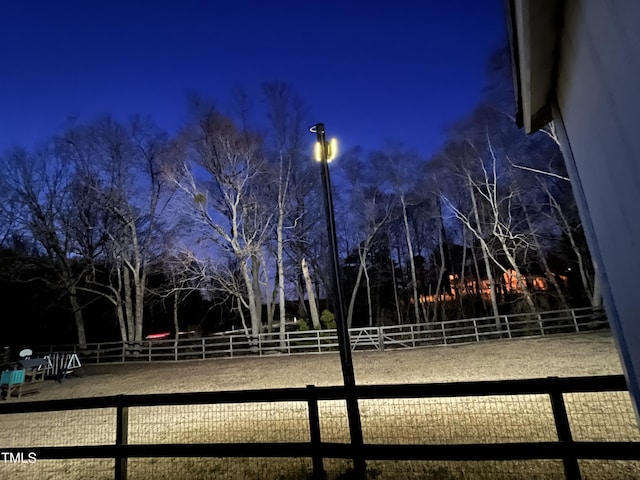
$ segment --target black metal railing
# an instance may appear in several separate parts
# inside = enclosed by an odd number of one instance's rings
[[[632,465],[628,479],[640,473],[640,438],[630,401],[617,394],[628,391],[622,375],[609,376],[559,378],[453,383],[356,386],[353,394],[361,405],[365,444],[357,453],[349,442],[344,410],[342,406],[349,392],[341,386],[217,392],[111,396],[107,397],[9,403],[0,406],[0,427],[3,431],[0,448],[6,458],[23,459],[31,455],[38,461],[23,468],[33,476],[47,459],[61,462],[82,459],[111,459],[110,478],[162,478],[157,472],[148,477],[139,472],[129,477],[129,464],[132,459],[157,458],[308,458],[313,477],[324,477],[326,459],[351,459],[360,454],[368,461],[409,461],[467,462],[548,460],[560,462],[566,479],[580,479],[582,460],[625,461]],[[421,437],[420,427],[414,427],[416,436],[404,441],[392,432],[408,419],[430,425],[440,423],[453,431],[452,421],[463,422],[477,414],[472,425],[486,427],[492,434],[485,439],[481,430],[475,438],[472,432],[437,440],[428,431]],[[89,411],[99,411],[103,422],[110,425],[106,436],[113,440],[97,444],[74,433],[64,442],[57,440],[65,437],[63,413],[76,420]],[[228,441],[220,441],[218,427],[207,430],[204,423],[215,422],[211,408],[225,408],[221,415],[229,415],[228,406],[241,410],[252,427],[246,429],[247,441],[237,441],[242,433]],[[263,415],[265,430],[280,430],[276,408],[290,412],[293,404],[303,413],[283,420],[288,426],[276,441],[256,441],[250,432],[259,416]],[[20,445],[20,438],[26,430],[42,428],[43,422],[56,417],[62,421],[47,424],[50,429],[61,429],[59,435],[52,431],[52,440]],[[143,437],[142,431],[158,435],[163,427],[177,431],[196,430],[195,437],[183,438],[165,436],[161,442],[155,437]],[[591,414],[584,406],[580,394],[595,394],[597,402]],[[382,427],[383,434],[371,433],[385,412],[389,412],[389,424]],[[585,435],[582,423],[589,426],[600,425],[604,431]],[[184,416],[176,408],[196,407],[201,409]],[[289,441],[291,437],[306,437],[307,441]],[[327,427],[334,419],[341,428]],[[165,478],[183,478],[173,472]],[[188,422],[203,422],[195,429]],[[227,424],[243,426],[236,419]],[[501,434],[500,427],[512,431]],[[463,397],[465,403],[454,404]],[[13,469],[12,478],[19,478]],[[581,432],[577,440],[574,431]],[[298,428],[307,432],[299,435]]]

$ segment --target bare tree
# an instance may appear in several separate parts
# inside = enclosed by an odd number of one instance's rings
[[[230,119],[215,111],[212,107],[204,105],[196,114],[195,119],[190,128],[183,136],[182,153],[165,166],[165,173],[186,195],[185,214],[196,216],[201,226],[199,239],[217,246],[219,254],[226,252],[232,254],[242,281],[242,289],[232,284],[228,293],[236,297],[236,303],[248,310],[251,323],[251,335],[257,335],[262,330],[261,307],[256,301],[260,297],[255,277],[260,265],[254,265],[261,258],[262,250],[272,228],[272,216],[269,212],[270,205],[264,205],[259,191],[265,170],[261,139],[254,133],[240,131]]]
[[[470,143],[480,175],[474,175],[469,167],[463,170],[472,206],[472,218],[454,205],[446,196],[442,197],[454,214],[476,238],[480,243],[486,259],[491,259],[494,265],[507,276],[511,275],[510,269],[514,272],[518,288],[530,310],[536,311],[525,277],[521,272],[517,257],[519,251],[533,249],[528,232],[518,227],[517,222],[522,221],[516,213],[518,196],[517,185],[511,184],[501,192],[499,181],[497,158],[490,138],[487,133],[486,142],[488,158],[485,160],[474,145]],[[488,238],[494,239],[500,247],[500,254],[506,258],[509,269],[502,264],[489,246]],[[486,263],[489,282],[493,281],[490,265]],[[495,316],[497,313],[497,304],[493,293],[492,300]],[[481,219],[481,211],[486,213]]]
[[[128,127],[106,116],[92,124],[70,128],[56,143],[59,154],[75,165],[74,193],[79,215],[74,218],[78,250],[88,270],[82,290],[103,297],[113,305],[122,340],[135,347],[142,341],[145,305],[149,272],[157,258],[162,255],[163,213],[172,196],[172,188],[162,180],[160,167],[168,153],[169,139],[150,122],[134,118]],[[89,211],[86,204],[88,199],[91,203]]]
[[[342,165],[351,188],[349,201],[350,207],[345,223],[350,226],[351,233],[354,239],[354,248],[347,248],[348,252],[352,251],[357,254],[358,264],[356,278],[351,294],[347,312],[347,324],[350,329],[352,325],[355,302],[363,276],[365,277],[366,285],[368,313],[368,325],[373,326],[373,309],[369,271],[370,267],[370,253],[375,241],[379,239],[381,230],[390,218],[393,204],[393,197],[382,192],[377,188],[380,181],[374,169],[368,168],[368,163],[359,157],[359,151],[352,151],[345,155]]]
[[[31,236],[38,245],[47,260],[47,264],[57,279],[54,286],[61,289],[67,296],[74,319],[79,346],[84,349],[87,342],[81,301],[78,290],[79,277],[76,273],[71,256],[74,246],[72,227],[72,220],[74,216],[73,205],[70,198],[71,186],[75,172],[72,165],[62,159],[50,149],[46,148],[32,154],[24,150],[18,149],[8,152],[1,160],[4,193],[14,204],[14,209],[7,213],[9,220]]]
[[[372,167],[381,173],[386,180],[381,188],[387,189],[393,194],[397,201],[405,238],[411,282],[410,283],[415,322],[420,322],[420,299],[418,293],[418,280],[416,271],[415,256],[408,211],[409,207],[419,203],[416,197],[417,190],[415,186],[416,178],[415,172],[420,170],[420,160],[414,152],[403,151],[396,148],[385,152],[377,152],[372,155]]]
[[[289,85],[279,82],[263,84],[263,93],[268,105],[268,117],[270,125],[270,136],[271,156],[277,165],[277,208],[276,237],[276,286],[279,309],[279,339],[283,348],[285,344],[286,304],[285,244],[294,242],[294,234],[301,231],[298,226],[309,213],[304,209],[295,208],[295,199],[305,197],[305,182],[296,183],[296,177],[304,176],[304,169],[300,167],[306,163],[303,147],[304,120],[306,114],[304,104],[298,95]],[[301,272],[304,278],[306,263],[305,257],[293,254],[295,260],[292,265],[294,272]],[[317,308],[312,314],[312,321],[315,320],[314,325],[319,326]],[[300,274],[293,274],[293,282],[299,285]],[[300,301],[304,306],[304,298]]]

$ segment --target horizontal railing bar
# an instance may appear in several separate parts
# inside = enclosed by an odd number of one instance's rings
[[[366,460],[453,460],[457,461],[498,460],[564,459],[567,455],[580,459],[640,460],[640,442],[527,442],[476,444],[363,444],[361,452]],[[325,458],[341,458],[348,459],[353,457],[353,450],[351,444],[324,442],[315,445],[309,442],[282,442],[280,443],[206,443],[184,444],[138,444],[118,445],[41,447],[25,448],[3,448],[3,452],[14,454],[27,451],[35,453],[38,460],[48,459],[53,460],[99,458],[164,458],[181,457],[218,458],[227,457],[244,458],[248,457],[265,458],[310,457],[314,454],[318,454]]]
[[[606,376],[578,377],[555,377],[517,380],[502,380],[448,383],[379,385],[361,385],[355,387],[356,396],[360,399],[395,398],[427,398],[461,396],[522,395],[547,394],[553,390],[565,393],[580,393],[614,391],[627,391],[627,386],[623,375],[608,375]],[[331,399],[323,396],[324,391],[334,387],[315,387],[319,399]]]
[[[427,398],[461,396],[518,395],[548,394],[551,390],[566,393],[576,393],[618,391],[627,391],[627,386],[623,375],[585,377],[556,377],[529,379],[419,384],[359,385],[355,387],[354,394],[359,399],[408,398]],[[278,402],[307,401],[308,395],[306,388],[290,388],[286,389],[245,390],[210,392],[194,392],[124,395],[57,400],[33,401],[0,405],[0,414],[107,408],[114,408],[120,406],[137,407],[171,405]],[[347,393],[344,386],[319,386],[314,389],[318,400],[338,400],[346,398]]]
[[[640,459],[640,442],[574,442],[570,444],[562,442],[528,442],[524,443],[459,444],[397,445],[377,445],[365,444],[363,448],[363,455],[370,460],[455,460],[462,461],[485,460],[563,459],[567,455],[580,459],[599,459],[636,460]]]

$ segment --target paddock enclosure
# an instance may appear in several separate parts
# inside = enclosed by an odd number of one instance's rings
[[[11,400],[0,406],[1,449],[22,449],[26,453],[40,447],[96,447],[114,444],[118,436],[118,395],[134,400],[127,410],[126,442],[140,454],[127,460],[126,479],[267,478],[311,478],[315,459],[299,445],[313,441],[307,385],[315,385],[319,430],[327,478],[336,478],[348,471],[351,463],[341,446],[350,442],[345,403],[334,390],[342,383],[338,353],[328,353],[176,362],[97,365],[85,367],[86,377],[46,383],[39,394]],[[505,395],[500,382],[469,387],[469,382],[556,377],[584,377],[621,374],[621,369],[614,343],[608,331],[574,335],[556,335],[542,338],[490,341],[466,345],[408,350],[353,352],[357,385],[378,390],[384,398],[369,398],[365,392],[359,400],[365,444],[381,459],[367,461],[369,478],[430,478],[434,479],[509,478],[566,478],[566,468],[562,458],[482,460],[429,460],[426,452],[479,446],[508,454],[517,444],[526,443],[544,456],[544,448],[557,451],[560,434],[548,394],[522,384],[512,385],[521,393]],[[582,391],[561,393],[573,442],[615,442],[622,457],[630,442],[640,442],[640,436],[628,392],[615,388],[604,391]],[[115,479],[114,458],[89,458],[70,460],[47,460],[41,454],[35,463],[0,463],[0,478],[74,478]],[[625,459],[578,459],[582,478],[640,478],[640,461]],[[112,396],[114,404],[98,408],[56,404],[91,397],[98,399]],[[393,459],[392,445],[417,448],[413,461]],[[171,458],[149,457],[145,446],[169,445]],[[11,413],[6,409],[41,405],[59,410]],[[461,382],[467,382],[455,395],[445,389]],[[477,388],[499,388],[492,394],[477,394]],[[266,401],[268,397],[289,396],[286,401]],[[151,393],[161,397],[142,398]]]

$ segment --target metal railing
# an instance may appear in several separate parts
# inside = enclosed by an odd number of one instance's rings
[[[500,469],[502,478],[521,478],[549,473],[550,478],[580,479],[583,471],[598,478],[638,478],[640,471],[640,438],[623,375],[454,383],[356,386],[353,390],[341,386],[221,392],[136,395],[11,403],[0,405],[1,450],[6,459],[34,459],[33,465],[22,465],[23,477],[13,462],[0,463],[0,476],[10,472],[11,478],[81,478],[85,468],[91,478],[140,479],[202,478],[223,468],[245,468],[242,478],[282,478],[295,478],[300,468],[318,478],[349,465],[335,464],[334,460],[350,460],[359,455],[389,478],[402,478],[401,462],[409,462],[411,471],[433,475],[433,463],[451,473],[436,478],[491,478]],[[350,442],[344,403],[350,394],[360,403],[365,444],[357,453]],[[303,460],[293,471],[283,471],[283,462],[273,473],[258,463],[253,473],[245,469],[253,459]],[[197,458],[201,461],[183,465],[180,459]]]
[[[587,307],[575,309],[485,317],[429,323],[357,328],[349,329],[352,350],[413,348],[479,342],[485,340],[542,336],[560,333],[579,333],[608,328],[608,323],[603,309]],[[241,331],[226,332],[208,337],[144,341],[136,345],[113,342],[90,343],[82,350],[76,345],[34,346],[34,351],[43,354],[58,352],[75,352],[79,354],[83,364],[137,361],[171,361],[257,355],[330,352],[338,350],[338,340],[335,328],[325,330],[287,331],[281,339],[279,333],[263,333],[251,336]]]

